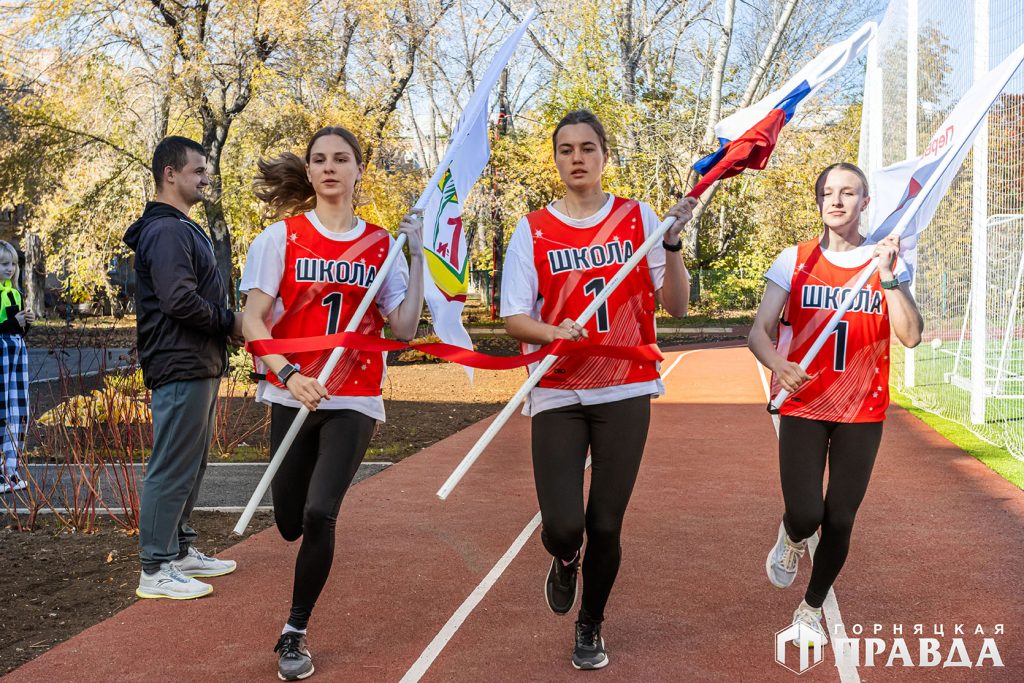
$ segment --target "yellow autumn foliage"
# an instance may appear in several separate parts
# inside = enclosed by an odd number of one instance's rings
[[[150,407],[145,398],[145,388],[142,383],[141,370],[129,375],[113,375],[107,379],[104,386],[86,395],[75,395],[45,413],[38,419],[38,423],[46,426],[91,427],[103,424],[126,424],[150,422],[152,418]]]

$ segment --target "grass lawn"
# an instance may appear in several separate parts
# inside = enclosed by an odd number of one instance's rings
[[[1015,458],[1004,448],[993,445],[983,440],[962,425],[930,412],[915,407],[907,396],[892,388],[891,393],[892,399],[899,405],[924,422],[941,435],[986,465],[1005,479],[1019,488],[1024,489],[1024,462]]]

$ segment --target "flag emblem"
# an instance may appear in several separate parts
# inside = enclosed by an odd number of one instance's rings
[[[448,301],[464,301],[468,287],[468,266],[469,260],[466,256],[466,247],[462,224],[461,211],[462,209],[452,171],[447,169],[438,185],[440,197],[429,240],[424,245],[425,259],[428,271],[438,289]]]

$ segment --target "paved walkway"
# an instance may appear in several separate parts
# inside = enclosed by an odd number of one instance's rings
[[[197,504],[199,510],[229,510],[244,508],[267,467],[267,463],[210,463],[207,468]],[[28,465],[33,485],[47,491],[50,499],[56,504],[70,499],[74,488],[79,486],[82,494],[88,493],[88,487],[83,480],[92,477],[94,473],[85,467],[72,471],[67,468],[58,468],[51,465]],[[115,466],[105,466],[95,473],[101,495],[108,505],[119,506],[118,486],[131,479],[141,493],[145,467],[141,464],[135,464],[130,472]],[[391,464],[386,462],[363,462],[353,480],[357,482],[379,472]],[[0,509],[13,505],[24,511],[24,495],[14,493],[0,494]],[[260,504],[270,510],[271,504],[269,490]]]
[[[53,351],[43,348],[28,347],[29,376],[32,383],[77,376],[94,374],[102,368],[109,369],[126,365],[129,361],[129,349],[66,348]]]

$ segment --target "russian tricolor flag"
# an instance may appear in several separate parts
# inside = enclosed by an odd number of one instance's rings
[[[774,148],[781,129],[792,117],[801,102],[816,92],[823,83],[860,55],[876,34],[877,26],[873,21],[865,24],[846,40],[829,47],[780,87],[755,104],[739,111],[720,121],[714,129],[721,145],[718,151],[694,163],[694,169],[704,176],[688,195],[698,196],[715,181],[737,175],[746,169],[764,169]]]

